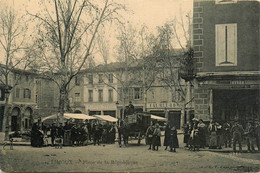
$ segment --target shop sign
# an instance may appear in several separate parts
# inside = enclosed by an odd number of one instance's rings
[[[223,87],[228,88],[237,89],[241,88],[239,89],[259,88],[260,84],[259,86],[259,81],[257,80],[217,80],[215,81],[205,81],[204,83],[200,83],[200,85],[212,85],[214,87]]]
[[[95,110],[112,110],[116,109],[116,105],[112,103],[110,104],[100,104],[95,103],[91,104],[85,105],[86,109]]]
[[[167,108],[178,108],[179,107],[178,104],[177,104],[173,102],[169,103],[149,103],[147,104],[147,108],[151,108],[149,109],[154,108],[158,108],[162,109]]]

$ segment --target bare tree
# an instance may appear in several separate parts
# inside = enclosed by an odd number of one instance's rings
[[[107,42],[103,40],[99,42],[99,46],[101,54],[104,60],[103,72],[105,77],[109,79],[109,75],[113,75],[117,82],[116,86],[104,80],[104,83],[108,86],[114,89],[120,97],[119,99],[122,101],[123,108],[122,113],[122,118],[126,117],[125,116],[126,100],[132,101],[130,100],[134,98],[128,98],[129,93],[134,93],[132,88],[139,88],[140,92],[140,97],[144,100],[144,105],[143,110],[146,111],[146,107],[147,101],[146,96],[147,92],[150,88],[155,80],[156,76],[156,68],[155,58],[151,56],[151,47],[155,44],[153,36],[147,30],[147,26],[142,26],[141,30],[139,31],[131,25],[121,25],[119,34],[117,38],[118,39],[117,52],[117,63],[107,64],[107,61],[109,53],[107,44],[103,44]],[[110,67],[114,67],[113,69]]]
[[[182,18],[180,23],[175,19],[174,21],[166,23],[163,27],[158,27],[158,35],[157,40],[158,44],[154,48],[154,56],[157,57],[157,63],[160,70],[158,77],[158,79],[162,82],[168,87],[170,88],[172,95],[172,101],[176,103],[181,109],[181,125],[185,124],[184,123],[184,119],[185,113],[187,106],[191,103],[193,99],[190,95],[190,85],[191,85],[190,81],[186,82],[185,80],[181,79],[181,73],[185,73],[188,71],[187,60],[190,60],[192,63],[192,48],[190,44],[191,43],[190,38],[190,33],[189,35],[186,29]],[[173,45],[175,41],[181,47],[177,50]],[[187,46],[183,46],[182,39],[186,40]],[[181,29],[183,34],[178,30],[178,26],[180,30]],[[190,68],[194,68],[191,65]]]
[[[5,94],[5,107],[4,111],[3,130],[5,130],[5,140],[8,140],[9,134],[8,136],[9,130],[9,99],[10,93],[12,93],[15,87],[18,83],[20,78],[17,76],[15,79],[13,73],[17,68],[25,70],[29,66],[32,61],[27,55],[32,51],[26,47],[26,43],[25,41],[27,28],[24,24],[23,18],[18,16],[16,12],[10,7],[7,7],[1,11],[0,16],[0,48],[3,53],[1,64],[0,71],[0,85],[4,86]]]
[[[53,9],[45,7],[45,13],[41,15],[27,13],[39,20],[38,30],[39,37],[37,41],[42,59],[39,59],[41,66],[38,70],[48,78],[57,84],[60,96],[59,103],[59,113],[63,116],[68,98],[69,85],[74,77],[83,69],[87,59],[91,56],[95,47],[94,45],[99,28],[104,27],[106,23],[115,20],[119,20],[118,13],[119,11],[124,9],[124,6],[110,0],[95,1],[81,0],[51,0],[49,3],[43,0],[42,2],[47,3]]]

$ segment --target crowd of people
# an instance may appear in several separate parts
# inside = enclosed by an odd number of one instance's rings
[[[60,122],[58,126],[55,122],[50,127],[46,127],[43,123],[40,127],[37,122],[34,125],[31,132],[31,145],[34,146],[39,146],[39,147],[43,146],[44,142],[44,138],[51,137],[51,146],[58,145],[56,141],[60,141],[64,146],[80,146],[87,145],[91,141],[95,145],[99,145],[102,143],[107,144],[111,144],[115,143],[116,133],[115,125],[107,122],[106,124],[102,124],[98,121],[93,119],[90,123],[89,121],[82,123],[76,123],[69,121],[65,122],[65,126],[61,123]],[[40,141],[42,142],[37,142]]]
[[[151,150],[158,151],[158,147],[161,146],[161,132],[160,127],[158,123],[154,124],[152,121],[151,124],[148,128],[146,132],[146,144],[149,145],[148,151],[149,150]],[[169,146],[170,150],[170,152],[176,152],[176,148],[180,147],[179,146],[178,138],[177,135],[177,131],[176,127],[167,123],[165,130],[164,145],[166,150],[167,150]]]
[[[204,123],[202,119],[199,120],[195,118],[192,121],[184,125],[184,142],[189,149],[194,150],[199,150],[199,148],[204,148],[207,144],[211,148],[216,148],[221,149],[223,145],[227,148],[232,146],[234,152],[238,152],[236,147],[237,143],[239,147],[239,152],[242,152],[242,143],[245,138],[247,146],[248,152],[256,152],[255,147],[256,145],[260,152],[260,124],[258,120],[252,121],[248,121],[245,128],[240,124],[237,120],[232,124],[226,121],[222,125],[216,121],[212,120],[208,126]]]
[[[184,138],[183,142],[185,143],[187,148],[194,151],[207,146],[210,148],[221,149],[223,146],[233,148],[233,152],[237,152],[237,143],[241,153],[242,149],[242,143],[245,139],[247,146],[248,152],[256,152],[255,145],[260,152],[260,124],[258,120],[247,122],[245,129],[237,120],[232,123],[226,121],[222,124],[212,120],[208,126],[201,120],[194,118],[192,120],[183,126]],[[96,120],[87,121],[83,123],[76,123],[69,121],[67,121],[64,126],[61,122],[58,126],[54,123],[49,127],[47,127],[43,124],[39,125],[39,122],[33,124],[31,134],[31,145],[34,147],[39,147],[43,146],[45,141],[44,139],[47,135],[47,132],[50,131],[51,145],[55,145],[57,138],[61,141],[63,145],[70,145],[74,146],[87,145],[91,140],[94,145],[107,144],[115,144],[116,134],[118,131],[118,141],[120,148],[122,139],[127,146],[129,136],[127,128],[127,123],[121,121],[120,125],[114,124],[108,122],[103,124]],[[145,136],[146,144],[149,145],[149,150],[157,151],[161,145],[161,128],[159,124],[152,121],[149,127],[147,128]],[[165,129],[163,147],[164,145],[166,150],[170,149],[170,152],[175,152],[179,145],[179,144],[176,126],[166,123]]]

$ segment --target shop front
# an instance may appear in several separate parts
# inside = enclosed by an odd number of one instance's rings
[[[223,122],[227,121],[232,122],[235,120],[239,120],[242,125],[246,125],[244,124],[248,121],[251,121],[256,119],[260,119],[259,112],[259,90],[255,89],[216,89],[214,90],[213,91],[213,111],[214,119],[219,122]]]
[[[177,104],[173,102],[169,102],[171,103],[148,103],[147,106],[147,111],[155,115],[166,118],[168,122],[172,125],[173,125],[178,129],[180,129],[181,119],[181,110]]]
[[[236,119],[244,126],[249,121],[260,120],[259,110],[260,106],[259,100],[260,92],[260,81],[258,76],[220,76],[208,78],[203,80],[199,80],[194,94],[195,100],[195,117],[200,118],[206,121],[214,120],[222,124],[226,121],[233,123]]]
[[[116,111],[117,107],[115,103],[89,103],[85,105],[85,111],[87,114],[92,116],[93,115],[109,115],[113,117],[116,117]]]

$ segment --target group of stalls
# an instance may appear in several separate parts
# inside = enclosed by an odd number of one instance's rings
[[[85,126],[87,127],[87,124],[91,124],[94,122],[92,121],[97,121],[101,124],[113,124],[117,122],[119,120],[109,115],[97,115],[91,116],[84,114],[66,113],[65,112],[63,117],[62,115],[62,117],[57,114],[51,115],[46,117],[41,120],[44,128],[45,127],[47,128],[46,136],[51,136],[51,130],[53,127],[51,126],[55,126],[56,128],[60,128],[61,125],[62,127],[64,132],[63,139],[64,139],[63,142],[64,145],[72,145],[72,143],[74,143],[72,139],[72,131],[73,133],[72,126],[74,126],[74,124],[77,128],[81,128]],[[64,127],[64,124],[70,124],[71,125],[69,129],[66,128],[66,125]],[[74,135],[73,136],[75,139]]]

